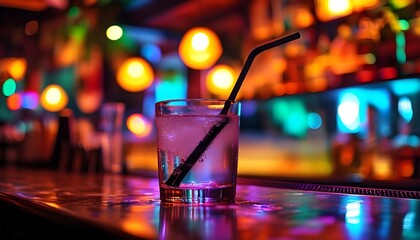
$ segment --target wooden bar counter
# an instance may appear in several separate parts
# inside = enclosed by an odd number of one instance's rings
[[[161,203],[159,199],[158,180],[153,177],[121,175],[65,173],[57,171],[11,168],[0,168],[0,239],[7,239],[105,239],[420,239],[420,192],[407,192],[402,193],[372,189],[329,187],[317,187],[306,185],[307,190],[282,187],[281,183],[259,181],[248,179],[239,179],[236,202],[228,204],[200,205],[168,204]]]

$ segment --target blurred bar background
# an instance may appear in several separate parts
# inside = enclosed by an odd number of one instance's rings
[[[154,117],[154,102],[175,98],[227,98],[247,55],[255,46],[297,31],[303,36],[299,40],[264,53],[256,58],[239,94],[242,107],[239,161],[239,174],[266,177],[313,178],[349,181],[420,179],[420,14],[420,0],[298,0],[178,0],[174,1],[122,0],[0,0],[0,164],[27,167],[52,167],[70,171],[136,173],[140,171],[153,171],[157,170]],[[108,161],[122,157],[122,167]],[[121,106],[112,111],[109,106]]]

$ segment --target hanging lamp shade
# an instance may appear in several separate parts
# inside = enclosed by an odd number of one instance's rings
[[[148,88],[153,82],[154,77],[154,73],[152,67],[147,61],[142,58],[137,57],[127,58],[119,68],[117,72],[116,79],[119,86],[125,90],[129,92],[139,92],[144,90]]]
[[[206,86],[208,91],[213,94],[219,97],[224,98],[228,97],[235,83],[236,75],[237,75],[234,69],[227,65],[222,64],[214,66],[210,69],[206,76]]]
[[[200,70],[207,69],[216,63],[216,62],[220,57],[223,51],[219,37],[210,29],[202,27],[197,27],[189,30],[185,33],[181,40],[178,51],[180,57],[184,64],[190,68]]]
[[[41,94],[41,98],[40,99],[42,107],[46,110],[52,112],[57,112],[62,110],[67,106],[68,102],[68,96],[66,92],[61,86],[54,84],[52,84],[45,88]]]

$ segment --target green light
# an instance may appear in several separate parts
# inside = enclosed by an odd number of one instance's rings
[[[273,101],[272,99],[273,109],[273,120],[278,124],[282,124],[282,123],[286,117],[288,112],[289,112],[289,107],[286,101],[279,99],[274,99]]]
[[[396,57],[398,62],[400,63],[404,63],[406,60],[405,43],[406,45],[404,32],[399,32],[397,33],[396,34]]]
[[[307,122],[307,113],[306,108],[303,102],[299,99],[291,98],[286,99],[275,99],[271,101],[272,107],[272,114],[273,112],[272,118],[274,123],[282,127],[284,132],[285,133],[291,136],[300,137],[304,137],[306,133],[308,127]]]
[[[409,29],[410,27],[409,22],[403,19],[402,19],[398,21],[400,22],[399,23],[401,30],[405,31]]]
[[[396,34],[396,41],[397,47],[404,47],[405,45],[405,37],[404,33],[400,33],[402,32]]]
[[[9,96],[10,96],[16,92],[16,82],[11,78],[9,78],[4,82],[2,90],[4,95],[8,97]]]
[[[84,23],[80,23],[80,24],[72,26],[69,30],[71,36],[75,39],[80,41],[84,40],[85,37],[88,31],[88,26]]]
[[[69,9],[68,14],[68,16],[71,17],[75,17],[79,16],[80,12],[80,9],[77,7],[73,6]]]

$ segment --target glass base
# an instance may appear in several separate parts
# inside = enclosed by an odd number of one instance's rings
[[[160,198],[162,202],[184,203],[195,204],[215,203],[222,202],[232,202],[235,200],[236,188],[235,186],[231,186],[215,188],[181,188],[160,186]]]

